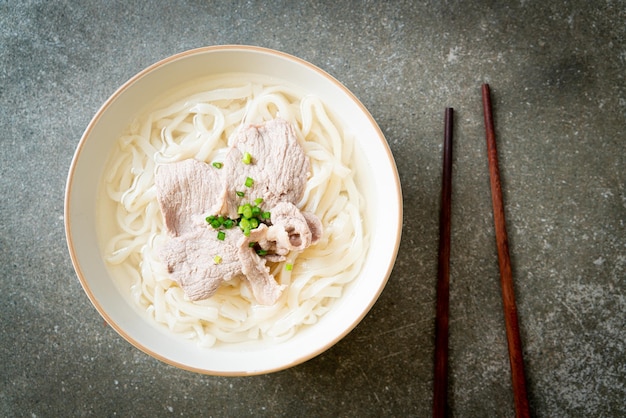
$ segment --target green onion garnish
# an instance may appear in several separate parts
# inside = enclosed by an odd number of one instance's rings
[[[293,267],[293,264],[289,264],[291,263],[287,264],[286,265],[285,267],[287,271],[292,271]]]
[[[263,198],[256,198],[253,202],[240,205],[237,209],[238,218],[233,219],[219,215],[210,215],[205,218],[207,223],[213,228],[219,230],[217,236],[219,240],[225,241],[226,233],[220,229],[230,229],[237,225],[242,230],[245,236],[249,236],[252,230],[258,228],[261,223],[271,218],[271,213],[268,211],[263,212],[259,205],[263,203]],[[244,184],[250,188],[254,182],[249,176]],[[237,196],[242,197],[246,194],[241,191],[236,191]],[[254,247],[258,243],[252,242],[249,247]]]
[[[254,180],[252,178],[248,177],[247,177],[245,181],[245,186],[249,188],[250,186],[251,188],[254,183]]]
[[[255,252],[260,256],[267,255],[268,251],[266,250],[259,250]]]
[[[245,204],[244,206],[243,204],[242,216],[243,214],[244,218],[248,218],[248,219],[253,217],[253,209],[250,204]]]
[[[242,162],[247,165],[251,163],[252,157],[250,153],[249,152],[245,152],[243,155]]]
[[[240,228],[243,230],[248,229],[248,230],[251,229],[250,220],[246,218],[242,218],[239,223]]]
[[[223,163],[219,162],[213,162],[212,164],[215,168],[220,169],[223,167]]]
[[[222,257],[218,255],[216,255],[213,260],[215,264],[220,264],[222,261]]]

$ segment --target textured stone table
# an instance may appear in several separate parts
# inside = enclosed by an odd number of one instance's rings
[[[463,2],[239,2],[176,1],[147,3],[135,1],[0,1],[0,263],[3,269],[0,296],[0,416],[310,416],[329,417],[430,416],[432,397],[436,264],[444,107],[456,108],[453,187],[450,340],[450,406],[454,417],[510,417],[514,414],[494,237],[479,85],[488,81],[492,89],[506,209],[531,408],[534,416],[624,416],[626,393],[626,188],[626,5],[625,1],[567,2],[523,0],[504,6],[491,1]],[[203,376],[171,367],[140,352],[106,326],[83,292],[70,263],[63,230],[63,195],[70,161],[82,132],[95,112],[114,90],[142,68],[179,51],[215,44],[252,44],[281,50],[311,61],[340,80],[360,98],[380,125],[396,158],[404,194],[404,233],[396,266],[380,299],[358,327],[329,351],[299,366],[269,375],[244,378]]]

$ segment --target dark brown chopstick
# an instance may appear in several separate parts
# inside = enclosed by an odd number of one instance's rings
[[[519,329],[517,311],[514,292],[507,233],[506,229],[497,151],[494,125],[489,84],[482,84],[482,95],[489,167],[494,220],[500,272],[500,276],[504,315],[510,362],[516,417],[529,417],[529,408],[527,396],[522,347]]]
[[[438,261],[437,298],[435,332],[434,392],[433,405],[433,417],[447,417],[448,355],[449,293],[449,274],[450,252],[451,218],[452,139],[453,127],[453,108],[445,108],[443,159],[443,169],[441,195],[439,248]]]

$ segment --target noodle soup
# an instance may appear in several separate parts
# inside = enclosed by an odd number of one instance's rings
[[[370,231],[364,221],[366,207],[361,186],[365,170],[357,164],[361,160],[355,140],[320,98],[299,88],[280,83],[270,77],[248,74],[214,76],[185,86],[153,103],[133,121],[118,140],[108,159],[100,185],[98,215],[98,237],[105,262],[121,293],[148,321],[169,332],[205,347],[262,340],[272,343],[288,340],[303,328],[315,323],[329,311],[360,272],[369,246]],[[240,126],[260,123],[277,117],[284,119],[292,124],[310,162],[311,172],[298,208],[316,214],[322,222],[324,232],[319,242],[299,253],[290,253],[285,261],[269,263],[270,271],[279,284],[287,286],[277,303],[270,306],[259,305],[252,295],[245,278],[237,278],[224,282],[213,297],[193,302],[187,299],[178,284],[171,278],[158,254],[159,247],[168,239],[156,195],[153,175],[158,166],[191,158],[208,163],[221,159],[228,150],[229,141]]]

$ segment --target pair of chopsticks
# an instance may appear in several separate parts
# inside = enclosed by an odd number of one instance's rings
[[[513,286],[513,282],[504,212],[490,91],[489,84],[482,84],[482,97],[493,210],[505,324],[507,338],[516,416],[521,417],[529,417],[529,407],[527,397],[522,348]],[[436,312],[433,417],[447,417],[448,355],[449,284],[451,216],[453,108],[446,108],[444,122],[443,172],[442,179],[440,218],[440,232],[437,289],[437,305]]]

